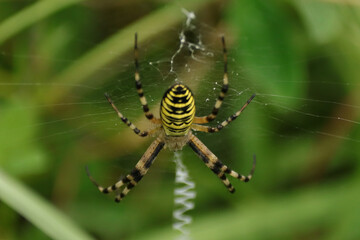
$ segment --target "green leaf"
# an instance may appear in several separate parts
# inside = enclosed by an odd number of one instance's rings
[[[37,22],[62,9],[77,3],[81,2],[83,0],[51,0],[53,1],[41,0],[43,1],[38,1],[21,11],[14,15],[10,17],[0,24],[0,44],[1,44],[8,39],[23,30]]]
[[[341,5],[336,4],[332,3],[328,3],[321,1],[295,0],[297,1],[292,1],[297,8],[304,22],[310,36],[313,40],[320,44],[323,44],[329,42],[341,33],[343,28],[342,23]]]
[[[128,51],[133,48],[134,40],[134,35],[137,31],[139,34],[139,44],[147,40],[156,36],[160,33],[166,31],[176,24],[178,24],[185,20],[186,17],[179,7],[178,3],[174,3],[168,4],[158,10],[153,12],[119,31],[89,51],[77,60],[69,67],[62,72],[51,81],[61,84],[80,84],[88,79],[97,71],[102,67],[108,64],[120,55],[124,54]],[[192,11],[196,11],[212,0],[200,0],[196,1],[190,0],[185,0],[181,2],[181,7]],[[67,88],[61,90],[57,89],[47,94],[46,101],[49,102],[56,102],[71,91],[71,88]]]
[[[263,93],[287,96],[297,97],[302,95],[305,87],[302,81],[304,76],[304,66],[303,61],[300,61],[300,49],[296,46],[292,40],[292,36],[290,20],[274,1],[250,0],[243,0],[241,1],[234,1],[233,7],[229,11],[228,18],[234,29],[237,35],[238,43],[234,46],[238,46],[237,51],[238,59],[242,60],[241,67],[249,80],[256,86],[256,90],[261,94]],[[296,101],[288,100],[284,104],[291,106]],[[258,96],[257,100],[261,99]]]
[[[84,232],[71,220],[49,203],[16,180],[9,176],[0,169],[0,199],[17,211],[53,239],[65,240],[70,239],[82,240],[93,239]]]
[[[285,239],[293,239],[299,233],[306,233],[319,230],[332,225],[338,221],[346,213],[360,210],[357,201],[360,197],[359,186],[359,181],[353,182],[348,181],[334,184],[329,183],[307,189],[302,189],[277,197],[265,197],[240,205],[229,210],[216,212],[196,219],[190,226],[191,236],[195,239]],[[133,239],[173,239],[178,233],[169,228],[161,230],[156,230],[142,234],[142,236]]]
[[[24,102],[15,102],[2,104],[0,111],[0,166],[8,172],[14,175],[26,175],[44,172],[47,168],[48,162],[45,153],[39,145],[37,141],[33,141],[36,139],[36,134],[39,125],[36,125],[37,117],[38,113],[35,108],[28,108],[24,107]]]

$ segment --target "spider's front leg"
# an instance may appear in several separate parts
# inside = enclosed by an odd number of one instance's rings
[[[228,188],[229,192],[234,193],[235,191],[234,187],[232,186],[230,182],[227,178],[225,174],[227,174],[244,182],[248,182],[252,178],[255,168],[256,163],[255,154],[252,168],[249,175],[245,176],[234,171],[229,168],[224,164],[205,146],[198,138],[191,134],[190,139],[188,143],[189,145],[195,152],[204,162],[208,168],[209,168],[220,178],[224,185]]]
[[[194,122],[194,123],[201,124],[208,123],[214,120],[216,117],[222,105],[222,103],[228,90],[229,85],[228,74],[228,69],[227,52],[224,35],[221,39],[222,41],[223,51],[224,67],[223,84],[221,90],[213,108],[212,112],[209,115],[201,117],[195,117]]]
[[[103,187],[97,183],[94,179],[90,174],[86,166],[86,171],[89,178],[98,189],[101,192],[106,194],[120,189],[122,186],[126,185],[122,192],[117,195],[115,199],[116,202],[120,202],[128,193],[143,177],[147,172],[158,154],[164,146],[164,142],[158,138],[152,143],[138,162],[135,167],[131,172],[131,173],[126,176],[121,180],[112,185],[107,187]]]
[[[134,57],[135,73],[134,78],[135,76],[135,84],[137,91],[143,110],[145,114],[146,118],[154,123],[159,123],[161,122],[160,119],[154,117],[154,116],[150,111],[142,86],[142,84],[140,78],[139,67],[138,54],[139,56],[138,49],[138,40],[137,33],[135,33],[134,50]]]

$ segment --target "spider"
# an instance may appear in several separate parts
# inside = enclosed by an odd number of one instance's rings
[[[231,122],[237,118],[254,98],[254,93],[239,110],[221,123],[214,127],[202,125],[215,119],[228,89],[227,53],[224,36],[221,38],[223,51],[224,65],[223,85],[212,111],[208,116],[195,117],[195,104],[194,97],[190,89],[185,85],[178,83],[170,87],[165,93],[162,99],[160,109],[160,118],[156,118],[150,111],[146,100],[140,79],[139,69],[138,54],[137,33],[135,33],[134,53],[135,73],[135,83],[138,95],[144,112],[147,119],[154,123],[156,127],[148,131],[141,131],[122,114],[115,105],[108,94],[105,92],[105,97],[117,114],[119,118],[139,136],[144,137],[151,135],[156,135],[157,137],[148,148],[131,172],[122,179],[108,187],[103,187],[96,182],[89,172],[86,166],[86,171],[89,178],[98,189],[101,192],[105,194],[119,190],[124,186],[123,190],[116,195],[115,201],[120,202],[143,177],[147,172],[160,151],[164,148],[174,151],[181,150],[186,144],[189,145],[211,171],[215,173],[231,193],[236,192],[226,175],[227,174],[244,182],[248,182],[251,179],[255,169],[256,159],[254,154],[252,169],[247,177],[231,169],[220,161],[192,132],[192,130],[211,133],[220,131]]]

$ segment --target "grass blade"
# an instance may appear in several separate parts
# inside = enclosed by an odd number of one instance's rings
[[[54,13],[64,8],[82,1],[83,0],[74,0],[48,1],[42,0],[44,1],[39,1],[35,3],[14,15],[10,17],[0,24],[0,45],[5,41],[11,37],[15,35],[24,29]]]
[[[207,3],[211,2],[213,0],[200,0],[196,1],[190,0],[183,0],[180,7],[177,1],[162,8],[146,16],[118,32],[101,43],[96,47],[77,60],[67,69],[66,69],[55,78],[52,82],[65,84],[63,83],[79,84],[88,78],[102,67],[109,63],[120,55],[121,55],[133,48],[134,42],[134,36],[135,32],[139,32],[139,43],[153,37],[175,25],[180,23],[185,20],[186,17],[181,10],[181,7],[185,8],[191,11],[196,11],[202,8]],[[51,103],[55,102],[60,98],[68,93],[72,89],[70,88],[63,89],[55,89],[50,93],[46,95],[52,98],[51,99],[47,98],[46,101]]]
[[[19,182],[11,177],[1,170],[0,171],[0,199],[39,228],[52,239],[59,239],[67,240],[69,239],[86,240],[94,239],[83,231],[71,220],[53,206]]]

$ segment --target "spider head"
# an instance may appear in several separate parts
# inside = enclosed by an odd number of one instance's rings
[[[186,86],[182,84],[175,84],[168,89],[165,93],[162,99],[161,104],[160,111],[160,115],[163,127],[167,136],[182,136],[186,135],[189,131],[195,115],[195,104],[193,95],[190,89]]]

